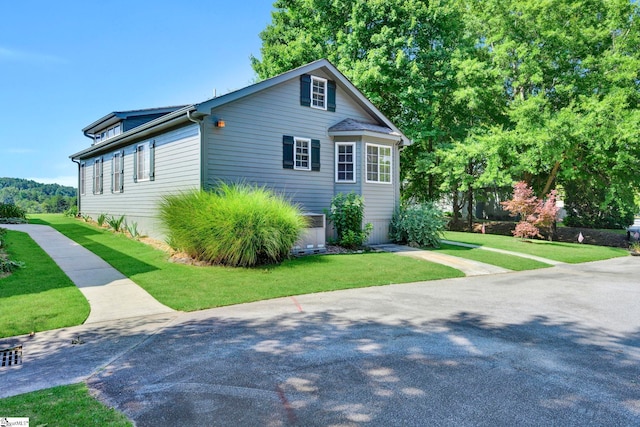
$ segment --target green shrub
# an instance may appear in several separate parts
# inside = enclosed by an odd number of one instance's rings
[[[6,247],[5,239],[7,230],[4,228],[0,228],[0,273],[10,273],[24,266],[24,263],[19,261],[14,261],[8,258],[4,252],[4,248]]]
[[[97,221],[97,225],[100,227],[102,227],[105,223],[107,219],[107,218],[106,214],[102,213],[98,216]]]
[[[363,227],[362,223],[364,218],[364,198],[360,195],[353,192],[347,194],[339,193],[333,198],[330,211],[326,211],[327,219],[332,222],[337,234],[337,241],[339,245],[348,248],[354,248],[362,246],[366,241],[373,228],[372,224],[368,223]]]
[[[214,192],[194,191],[164,197],[160,207],[160,218],[166,230],[169,244],[176,249],[182,250],[194,258],[211,263],[233,266],[251,266],[282,261],[288,256],[306,223],[299,207],[292,205],[283,198],[266,189],[244,184],[229,185],[221,183]]]
[[[390,226],[390,239],[395,242],[402,243],[406,243],[413,246],[424,247],[439,247],[440,241],[445,228],[446,220],[442,212],[432,203],[421,204],[408,206],[403,206],[394,213]]]
[[[0,218],[7,220],[26,220],[26,214],[25,210],[19,207],[12,203],[0,203]]]
[[[124,214],[120,217],[117,217],[111,216],[106,219],[108,226],[116,232],[121,232],[122,228],[125,218]]]
[[[78,209],[77,205],[74,205],[68,208],[64,213],[65,216],[70,217],[77,217],[78,215]]]
[[[138,230],[138,226],[137,222],[128,223],[125,221],[124,227],[129,233],[132,238],[137,239],[141,236]]]

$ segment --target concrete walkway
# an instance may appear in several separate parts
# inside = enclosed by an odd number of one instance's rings
[[[96,255],[52,228],[44,225],[26,224],[13,225],[3,224],[2,228],[28,233],[33,240],[54,260],[63,271],[78,287],[90,304],[91,310],[85,324],[106,322],[129,318],[175,312],[172,309],[160,303],[143,289]]]
[[[487,247],[465,243],[453,241],[446,240],[442,240],[441,243],[452,245],[470,248],[476,249],[480,249],[503,254],[517,256],[524,258],[535,260],[540,262],[552,265],[560,265],[565,263],[558,261],[549,259],[533,255],[494,248]]]
[[[379,245],[375,245],[374,248],[388,252],[396,253],[396,254],[425,260],[444,265],[460,270],[467,276],[475,276],[510,272],[511,270],[496,266],[476,261],[453,256],[435,251],[423,250],[407,246],[394,244],[383,244]]]

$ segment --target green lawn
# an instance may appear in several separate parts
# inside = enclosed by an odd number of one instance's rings
[[[464,276],[461,272],[446,266],[387,253],[309,256],[288,260],[281,264],[257,268],[199,267],[168,262],[166,253],[131,239],[61,215],[35,215],[31,217],[31,223],[46,223],[95,253],[145,289],[158,300],[164,304],[178,310],[189,311],[293,295],[352,288],[448,278]]]
[[[440,248],[432,250],[459,257],[497,266],[511,270],[518,271],[528,270],[551,267],[549,264],[518,256],[503,254],[499,254],[478,248],[471,248],[446,244],[442,243]]]
[[[444,233],[445,240],[448,240],[489,247],[538,256],[557,261],[569,263],[577,263],[608,259],[617,257],[628,256],[628,252],[624,249],[600,246],[559,242],[551,242],[539,240],[523,240],[513,237],[496,235],[448,231]]]
[[[18,269],[11,275],[0,279],[0,298],[2,309],[0,313],[0,337],[5,337],[81,324],[89,314],[89,304],[79,290],[46,253],[25,233],[14,231],[7,231],[6,237],[7,251],[11,259],[24,262],[24,267]],[[0,416],[5,415],[0,411]]]
[[[114,409],[107,407],[92,397],[84,383],[66,386],[61,386],[1,399],[0,400],[0,411],[1,417],[29,417],[29,426],[103,426],[121,427],[134,425],[125,416]]]

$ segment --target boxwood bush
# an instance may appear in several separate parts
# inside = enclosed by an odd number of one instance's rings
[[[439,247],[440,241],[446,224],[446,220],[442,212],[432,203],[425,203],[415,205],[403,206],[394,213],[390,226],[390,239],[395,242],[408,244],[412,246],[423,247]]]
[[[214,191],[193,191],[164,197],[160,207],[160,218],[166,230],[169,244],[174,248],[185,252],[193,258],[210,263],[232,266],[249,266],[279,262],[288,257],[291,249],[306,225],[306,220],[301,214],[301,209],[268,189],[247,184],[232,184],[220,183]]]

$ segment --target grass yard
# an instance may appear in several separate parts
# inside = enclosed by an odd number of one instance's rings
[[[288,260],[281,264],[255,268],[201,267],[167,262],[167,254],[150,246],[80,221],[60,215],[43,215],[33,215],[30,222],[50,225],[73,240],[95,253],[146,290],[158,300],[164,304],[178,310],[189,311],[293,295],[352,288],[430,280],[464,276],[460,271],[437,264],[386,253],[310,256]]]
[[[512,255],[500,254],[478,248],[470,248],[459,246],[446,244],[442,243],[440,248],[432,250],[454,256],[493,265],[515,271],[531,270],[535,269],[551,267],[550,264],[545,263],[530,259]]]
[[[617,257],[628,256],[628,251],[624,249],[609,247],[573,243],[555,242],[551,242],[539,240],[523,240],[513,237],[496,235],[448,231],[444,233],[445,240],[448,240],[489,247],[538,256],[557,261],[569,263],[577,263],[608,259]]]
[[[134,425],[124,415],[112,408],[108,408],[90,395],[84,383],[65,386],[61,386],[6,398],[0,400],[0,413],[2,417],[28,417],[30,426],[103,426],[121,427]]]
[[[50,257],[25,233],[14,231],[6,231],[6,250],[12,260],[24,262],[25,266],[16,270],[9,276],[0,279],[0,299],[2,307],[0,311],[0,337],[5,337],[81,324],[89,314],[89,304],[78,289]]]

